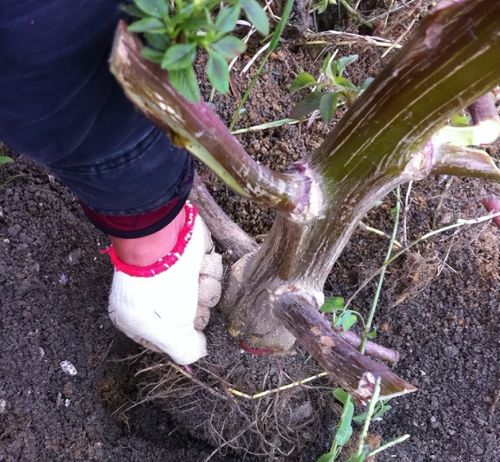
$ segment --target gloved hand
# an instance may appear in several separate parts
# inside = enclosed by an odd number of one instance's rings
[[[200,332],[208,322],[210,308],[218,303],[221,293],[222,265],[221,256],[214,251],[210,234],[202,219],[191,204],[187,203],[185,209],[186,222],[180,233],[176,244],[170,253],[155,263],[146,267],[129,265],[119,260],[112,246],[108,250],[110,258],[115,267],[109,303],[109,315],[114,325],[135,341],[152,350],[167,353],[176,363],[184,365],[194,362],[207,354],[205,336]]]

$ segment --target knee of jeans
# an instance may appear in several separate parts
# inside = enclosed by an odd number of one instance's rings
[[[183,192],[190,190],[193,176],[193,163],[187,151],[174,147],[162,134],[154,133],[148,142],[141,143],[127,152],[114,155],[95,163],[73,167],[62,167],[58,165],[52,165],[52,172],[67,186],[89,207],[100,213],[112,215],[117,214],[131,214],[142,213],[160,207]]]

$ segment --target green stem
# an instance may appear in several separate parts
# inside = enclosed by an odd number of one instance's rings
[[[410,438],[410,434],[405,434],[387,443],[386,443],[375,450],[369,453],[368,456],[370,458],[388,449],[389,448],[394,446],[405,441]]]
[[[229,128],[232,132],[239,119],[241,111],[245,104],[255,83],[260,76],[264,67],[271,55],[276,49],[286,24],[290,15],[294,0],[287,0],[280,20],[273,34],[268,51],[261,62],[256,72],[250,81],[244,93],[239,102],[236,110],[232,118]]]
[[[360,351],[364,353],[365,348],[371,328],[378,303],[385,276],[386,269],[391,257],[396,238],[399,225],[400,211],[400,186],[396,190],[396,202],[394,222],[393,229],[386,256],[384,262],[383,270],[381,271],[375,294],[372,302],[367,320],[362,335],[360,347]]]
[[[357,453],[358,457],[363,454],[364,448],[364,443],[367,436],[376,405],[379,399],[380,391],[381,378],[379,376],[376,380],[374,390],[368,407],[366,419],[365,419],[362,431],[360,435]]]

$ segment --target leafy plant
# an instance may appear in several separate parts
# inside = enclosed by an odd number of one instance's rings
[[[349,106],[353,103],[362,92],[366,89],[373,79],[369,78],[364,81],[361,86],[357,86],[343,75],[347,67],[358,59],[358,55],[351,55],[338,59],[334,59],[335,55],[329,53],[324,60],[318,78],[307,72],[302,72],[297,75],[290,86],[290,91],[293,93],[306,88],[311,88],[313,91],[300,101],[292,111],[291,118],[299,119],[318,110],[324,123],[330,121],[334,116],[339,103],[343,102]]]
[[[192,1],[178,0],[133,0],[133,4],[123,5],[124,11],[136,19],[129,27],[130,31],[143,34],[147,45],[141,51],[143,56],[150,61],[156,63],[169,72],[169,80],[179,93],[190,101],[196,102],[200,101],[200,91],[194,67],[197,50],[203,50],[209,56],[205,69],[206,75],[213,88],[224,94],[229,90],[229,72],[228,61],[245,51],[246,45],[242,40],[232,34],[242,13],[261,34],[265,35],[269,34],[269,21],[263,9],[256,0],[230,0],[223,3],[218,0],[196,0]]]
[[[327,297],[324,303],[320,309],[321,313],[332,314],[332,326],[337,329],[341,329],[345,332],[351,329],[356,323],[359,317],[364,326],[365,323],[360,313],[346,308],[344,298],[339,296],[335,296],[333,297]],[[371,329],[366,338],[371,339],[375,338],[377,334],[375,329]]]
[[[372,397],[364,413],[354,416],[354,409],[353,396],[341,388],[335,388],[332,392],[335,399],[342,403],[343,407],[330,450],[322,455],[316,462],[334,462],[351,439],[353,434],[353,422],[363,424],[358,446],[357,452],[350,455],[345,462],[363,462],[367,461],[369,457],[374,455],[407,439],[410,435],[405,435],[390,442],[383,445],[370,453],[365,444],[365,441],[371,422],[382,419],[383,415],[391,409],[390,405],[386,404],[383,400],[379,400],[380,386],[380,380],[376,380],[375,387]]]
[[[392,406],[388,404],[383,401],[378,401],[375,406],[375,409],[372,417],[372,421],[376,421],[381,420],[386,413],[392,409]],[[364,422],[368,416],[368,412],[364,412],[360,414],[353,417],[353,421],[359,423]]]
[[[342,328],[343,332],[350,330],[354,325],[357,321],[357,317],[360,314],[351,310],[345,309],[345,301],[343,297],[332,297],[326,298],[324,303],[320,310],[321,312],[326,313],[332,313],[332,325],[337,328]]]

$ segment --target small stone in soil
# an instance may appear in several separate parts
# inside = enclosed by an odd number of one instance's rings
[[[68,281],[68,277],[63,273],[64,274],[61,274],[59,278],[59,282],[61,285],[65,285]]]
[[[65,360],[60,362],[60,366],[63,372],[68,375],[72,376],[76,376],[77,375],[77,371],[76,367],[69,361]]]

